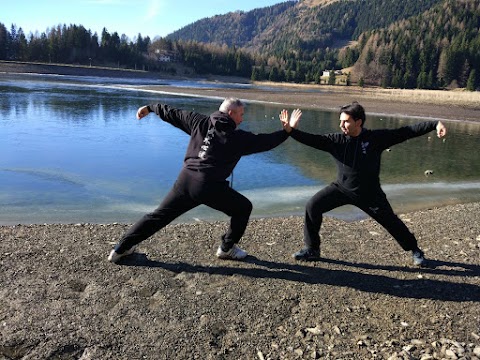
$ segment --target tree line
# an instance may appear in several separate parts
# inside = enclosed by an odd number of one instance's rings
[[[212,46],[192,41],[173,41],[159,37],[153,43],[149,37],[143,37],[140,33],[133,42],[124,35],[119,36],[117,32],[111,34],[104,28],[100,36],[86,29],[81,25],[59,25],[39,34],[25,34],[22,29],[12,24],[9,31],[4,24],[0,23],[0,60],[72,64],[90,66],[107,66],[119,68],[155,71],[175,71],[164,62],[160,61],[160,55],[167,53],[172,61],[179,62],[191,67],[196,73],[203,74],[209,73],[224,75],[251,76],[252,58],[247,52],[234,48]]]
[[[4,24],[0,23],[0,60],[30,61],[35,62],[58,63],[89,65],[108,65],[127,68],[143,67],[149,64],[143,55],[147,51],[151,41],[149,37],[144,38],[139,34],[135,42],[130,41],[125,35],[119,36],[117,32],[111,34],[104,28],[100,37],[80,25],[58,25],[45,32],[27,35],[19,28],[12,24],[9,32]]]

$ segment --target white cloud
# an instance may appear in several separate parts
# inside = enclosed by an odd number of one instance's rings
[[[165,5],[165,1],[161,0],[150,0],[150,1],[147,12],[145,18],[147,20],[151,20],[157,16]]]

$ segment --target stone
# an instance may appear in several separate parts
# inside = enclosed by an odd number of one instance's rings
[[[312,328],[306,328],[306,331],[313,334],[314,335],[318,335],[322,334],[322,330],[318,327],[318,324],[316,327]]]
[[[480,357],[480,346],[476,346],[473,351],[473,354],[479,357]]]

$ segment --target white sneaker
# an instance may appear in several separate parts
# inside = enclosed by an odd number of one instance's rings
[[[115,263],[125,256],[130,255],[135,251],[135,246],[133,246],[133,247],[125,251],[124,253],[120,254],[118,253],[114,250],[111,251],[108,257],[108,261]]]
[[[426,267],[426,259],[425,259],[423,251],[417,248],[418,249],[413,250],[412,252],[413,262],[415,266],[424,267]]]
[[[243,259],[248,255],[246,251],[243,250],[236,245],[234,245],[230,250],[226,252],[222,250],[221,246],[217,249],[216,256],[221,259],[228,260],[238,260]]]

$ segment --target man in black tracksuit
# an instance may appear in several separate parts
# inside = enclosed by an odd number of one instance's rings
[[[133,253],[135,246],[155,233],[179,216],[202,203],[231,217],[229,229],[222,237],[222,242],[217,251],[217,257],[224,259],[242,259],[248,254],[236,245],[244,233],[252,210],[252,204],[248,199],[230,187],[227,179],[242,156],[274,149],[288,138],[290,128],[287,120],[282,122],[285,129],[269,134],[258,134],[236,129],[243,120],[244,104],[238,99],[229,98],[225,100],[217,111],[209,116],[173,108],[164,104],[157,104],[140,107],[136,113],[139,120],[153,111],[164,121],[182,130],[190,136],[183,167],[173,187],[160,204],[152,213],[147,214],[131,227],[111,252],[108,258],[110,262],[116,262],[124,256]]]
[[[385,149],[414,137],[418,137],[436,129],[438,137],[446,136],[446,128],[440,121],[430,121],[394,129],[370,130],[363,127],[365,120],[365,113],[363,107],[356,102],[340,108],[340,126],[342,133],[315,135],[296,130],[297,123],[289,122],[292,128],[291,137],[304,144],[330,153],[334,157],[338,171],[336,181],[332,183],[314,195],[308,202],[306,206],[304,225],[304,239],[305,247],[293,255],[296,260],[314,261],[320,259],[320,238],[319,233],[321,226],[323,214],[340,206],[350,204],[358,207],[378,222],[389,232],[405,251],[412,251],[414,264],[423,267],[425,263],[423,252],[418,248],[416,239],[406,226],[394,213],[381,187],[379,178],[381,155]]]

